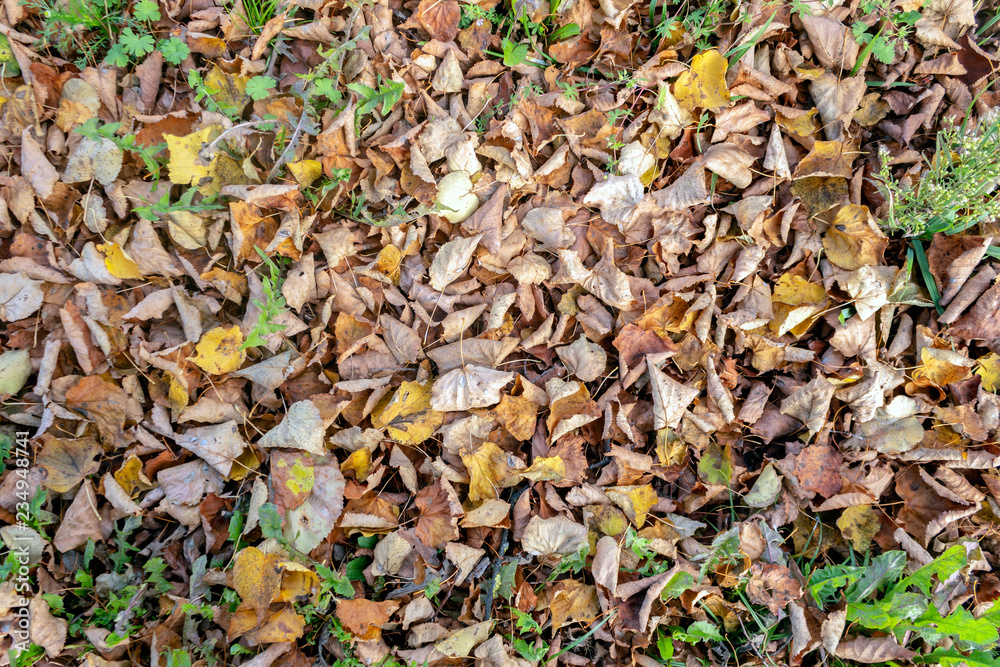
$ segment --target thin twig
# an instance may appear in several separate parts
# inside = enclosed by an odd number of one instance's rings
[[[274,120],[251,120],[236,125],[223,131],[219,136],[199,151],[199,157],[206,160],[210,160],[214,155],[219,144],[231,135],[239,132],[249,127],[254,127],[266,123],[274,123]]]
[[[288,144],[276,161],[264,182],[265,184],[270,183],[277,173],[280,168],[287,162],[289,152],[294,153],[302,134],[305,120],[308,115],[308,107],[310,99],[314,87],[312,84],[304,91],[302,96],[303,108],[297,124],[292,136]]]
[[[143,583],[138,589],[129,602],[126,608],[116,616],[114,629],[114,633],[119,636],[123,634],[129,621],[134,615],[134,609],[145,596],[145,591],[147,587],[147,583]]]

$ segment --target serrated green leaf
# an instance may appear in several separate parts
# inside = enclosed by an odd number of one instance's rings
[[[509,40],[505,39],[502,44],[503,52],[503,64],[508,67],[514,67],[521,64],[526,60],[528,52],[528,45],[524,43],[517,44]]]
[[[996,658],[986,651],[972,651],[967,655],[962,654],[956,648],[952,647],[947,649],[938,649],[924,656],[917,656],[913,658],[913,662],[925,664],[938,664],[944,667],[1000,667],[1000,658]]]
[[[896,56],[895,43],[889,41],[882,37],[873,42],[872,54],[876,59],[885,64],[892,64]]]
[[[104,62],[117,67],[123,67],[127,65],[129,60],[124,48],[119,42],[110,47],[105,57]]]
[[[933,561],[902,580],[894,589],[898,591],[904,590],[910,586],[915,586],[926,595],[930,595],[932,582],[935,575],[942,582],[967,564],[966,546],[960,544],[953,546]]]
[[[129,26],[123,31],[120,42],[127,54],[136,57],[142,57],[152,52],[154,48],[154,41],[152,36],[147,34],[140,35],[135,33]]]
[[[179,65],[190,56],[190,50],[186,43],[177,37],[172,37],[166,40],[162,40],[159,47],[162,54],[167,62],[173,65]]]
[[[362,84],[348,84],[347,88],[357,95],[359,104],[357,110],[357,115],[366,115],[381,105],[381,114],[386,114],[401,98],[406,86],[402,83],[390,80],[384,82],[380,79],[378,90]]]
[[[673,638],[688,643],[694,644],[706,640],[723,642],[723,637],[719,631],[718,626],[708,621],[698,621],[693,623],[685,630],[680,628],[676,628],[673,634]]]
[[[860,578],[846,591],[847,599],[854,602],[859,602],[863,600],[887,582],[893,581],[901,575],[906,565],[906,552],[896,550],[884,553],[874,558],[869,566],[865,568]]]
[[[829,565],[814,572],[809,578],[808,588],[817,604],[824,606],[824,601],[827,597],[831,596],[838,590],[859,580],[863,574],[865,568],[842,565]]]
[[[949,637],[964,646],[982,649],[994,646],[1000,638],[996,627],[987,620],[974,618],[969,610],[959,607],[945,617],[941,616],[936,607],[930,604],[924,614],[911,624],[900,625],[900,629],[911,629],[933,644],[945,637]]]
[[[247,81],[245,91],[253,100],[258,101],[267,98],[270,94],[270,90],[276,86],[277,81],[271,77],[260,75],[253,77]]]
[[[161,13],[157,4],[152,0],[140,0],[133,8],[133,15],[137,20],[144,21],[156,21],[161,19]]]

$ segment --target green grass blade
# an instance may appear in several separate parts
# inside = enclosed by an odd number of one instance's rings
[[[917,263],[921,271],[926,286],[936,309],[939,315],[944,312],[940,304],[940,295],[934,277],[930,270],[929,264],[921,240],[914,238],[911,241]]]
[[[884,26],[882,26],[877,33],[864,47],[857,57],[856,62],[850,74],[851,77],[855,76],[861,66],[867,59],[874,47],[877,40],[881,38],[884,30]]]
[[[735,47],[728,52],[725,57],[732,64],[739,61],[746,53],[746,52],[760,40],[770,26],[777,14],[777,11],[774,11],[765,23],[752,38],[742,45]]]

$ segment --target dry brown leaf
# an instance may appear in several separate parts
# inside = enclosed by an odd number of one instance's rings
[[[656,367],[647,356],[647,368],[652,386],[654,418],[654,428],[676,428],[689,405],[693,402],[700,392],[696,389],[681,384]]]
[[[80,438],[66,439],[56,438],[49,434],[44,434],[41,438],[42,448],[38,455],[36,463],[46,471],[45,486],[59,493],[68,492],[88,476],[98,472],[101,463],[93,459],[103,452],[94,438]]]
[[[399,603],[395,601],[374,602],[363,598],[357,598],[350,600],[338,600],[336,610],[337,617],[346,629],[358,638],[363,640],[376,639],[381,636],[381,626],[387,623],[392,615],[399,607]]]
[[[893,636],[871,637],[857,636],[840,642],[834,652],[837,657],[866,664],[870,664],[901,660],[906,661],[914,657],[916,653],[899,645]]]
[[[478,234],[472,237],[461,238],[445,243],[438,251],[429,269],[431,287],[440,292],[464,273],[472,260],[472,256],[483,234]]]
[[[499,402],[501,389],[515,377],[514,373],[499,371],[472,365],[462,368],[456,368],[434,381],[431,397],[431,407],[437,412],[460,411],[491,406]]]
[[[604,374],[607,363],[607,355],[601,346],[587,340],[585,336],[581,336],[568,346],[556,348],[556,352],[571,373],[584,382],[592,382]]]
[[[535,515],[528,523],[521,538],[522,547],[530,554],[542,558],[554,555],[565,556],[573,554],[587,543],[587,528],[562,516],[556,516],[545,520]]]
[[[98,542],[103,541],[103,535],[100,528],[101,517],[98,512],[98,507],[95,489],[89,479],[84,481],[62,519],[52,541],[53,546],[59,551],[64,553],[78,549],[86,545],[89,539]]]

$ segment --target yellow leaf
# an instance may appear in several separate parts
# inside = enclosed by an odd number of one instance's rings
[[[996,393],[1000,387],[1000,356],[993,352],[991,352],[977,360],[978,366],[974,372],[981,377],[982,387],[988,391]]]
[[[221,134],[222,128],[218,125],[210,125],[183,137],[167,134],[163,135],[169,149],[168,174],[171,182],[182,185],[190,184],[195,186],[201,194],[208,195],[218,194],[224,185],[244,184],[249,182],[238,162],[218,150],[207,160],[199,154],[207,145]]]
[[[708,50],[694,56],[690,70],[681,74],[675,84],[674,95],[679,105],[692,112],[695,108],[715,109],[727,106],[730,101],[730,94],[726,85],[725,76],[728,66],[727,60],[716,50]]]
[[[0,35],[0,71],[3,71],[5,77],[15,77],[21,75],[21,70],[19,64],[10,45],[9,38],[5,35]],[[0,102],[3,102],[2,98],[0,98]]]
[[[837,525],[844,539],[852,543],[853,548],[859,552],[866,552],[869,548],[872,540],[880,529],[880,521],[873,508],[867,504],[845,508],[837,521]]]
[[[781,276],[775,285],[772,297],[772,304],[774,316],[769,325],[773,333],[780,335],[789,332],[798,337],[806,333],[825,310],[827,303],[827,295],[822,285],[792,274],[786,273]]]
[[[778,126],[787,133],[796,135],[800,137],[808,137],[814,134],[820,128],[815,118],[818,113],[817,109],[814,108],[809,111],[794,118],[787,117],[779,113],[776,114],[775,121]]]
[[[137,280],[142,278],[142,275],[137,264],[130,258],[117,243],[109,243],[97,245],[97,249],[105,255],[105,264],[109,272],[116,278],[127,280]]]
[[[204,334],[196,346],[196,356],[192,358],[193,362],[209,374],[220,375],[233,372],[239,369],[246,357],[246,352],[240,349],[243,342],[243,337],[239,327],[235,325],[231,328],[217,327]]]
[[[443,422],[444,414],[431,409],[431,399],[432,381],[423,383],[413,382],[403,382],[389,400],[378,405],[372,414],[372,425],[376,428],[385,428],[391,438],[399,442],[412,445],[421,443],[428,439]]]
[[[354,471],[358,481],[363,483],[372,470],[372,463],[371,450],[367,447],[362,447],[351,454],[341,465],[341,471],[345,473],[350,470]]]
[[[383,247],[372,266],[370,270],[385,276],[394,285],[398,285],[401,272],[400,267],[402,256],[401,251],[395,246],[390,244]]]
[[[222,128],[218,125],[209,125],[197,131],[182,137],[168,134],[163,135],[168,147],[169,153],[168,172],[170,181],[178,185],[197,184],[204,178],[208,177],[210,172],[210,163],[202,159],[199,154],[204,145],[212,141],[221,134]]]
[[[595,585],[588,585],[572,580],[567,580],[549,603],[552,614],[552,630],[556,631],[568,621],[580,621],[588,623],[595,619],[601,612]]]
[[[252,447],[246,447],[241,455],[234,460],[229,476],[229,480],[239,481],[243,479],[252,471],[259,467],[261,462],[256,453]]]
[[[639,486],[627,486],[611,487],[606,490],[608,497],[634,522],[636,526],[641,528],[644,523],[647,513],[658,501],[658,496],[650,484]]]
[[[790,274],[783,274],[775,285],[772,300],[778,302],[794,306],[820,303],[826,299],[826,292],[821,284],[810,282],[803,278]]]
[[[114,474],[114,478],[127,494],[131,497],[138,491],[144,491],[154,488],[156,485],[149,480],[144,473],[144,464],[137,456],[131,455],[120,468]]]
[[[278,567],[281,573],[280,593],[274,601],[281,602],[304,602],[311,598],[319,591],[319,578],[312,570],[293,561],[286,560],[278,562]]]
[[[468,500],[473,503],[477,503],[482,500],[498,498],[504,481],[510,479],[517,470],[511,464],[509,460],[510,456],[493,442],[487,441],[472,453],[464,447],[460,452],[462,460],[469,472],[470,479]]]
[[[169,379],[168,398],[172,414],[177,418],[182,410],[188,406],[190,398],[185,384],[172,374],[166,373]]]
[[[245,90],[249,77],[241,75],[235,75],[224,71],[216,64],[211,71],[205,76],[204,82],[207,89],[212,90],[212,101],[224,108],[229,107],[238,112],[242,112],[244,108],[251,100],[250,96],[246,94]]]
[[[854,270],[867,265],[876,265],[880,263],[884,252],[888,244],[888,240],[872,220],[867,207],[847,203],[838,210],[833,222],[823,238],[823,246],[831,262],[844,269]]]
[[[535,459],[530,467],[519,474],[524,478],[527,478],[533,482],[546,481],[558,481],[563,479],[566,474],[565,464],[561,457],[557,456],[551,457],[539,457]]]
[[[943,388],[950,384],[960,381],[969,376],[973,361],[961,354],[952,350],[923,347],[921,351],[921,364],[913,371],[912,380],[919,386],[927,386],[931,384]]]
[[[591,505],[584,508],[592,515],[590,520],[597,529],[605,535],[616,537],[626,531],[629,527],[629,520],[621,510],[614,506],[610,505]]]
[[[233,573],[233,588],[239,595],[243,603],[255,610],[258,614],[262,613],[281,592],[281,575],[274,556],[266,554],[255,547],[246,547],[238,553],[235,559]]]
[[[308,187],[320,177],[322,173],[322,163],[317,160],[313,160],[309,159],[292,162],[287,165],[293,176],[300,185],[304,187]]]

